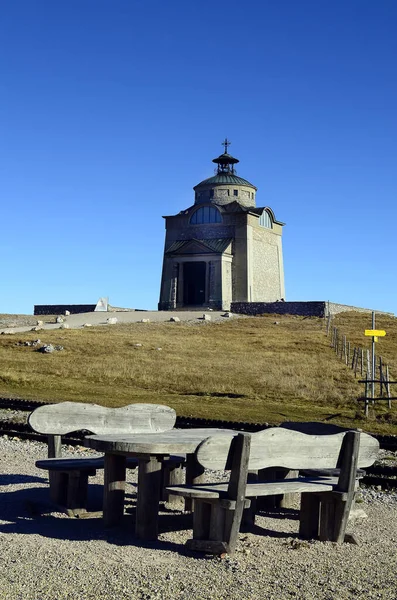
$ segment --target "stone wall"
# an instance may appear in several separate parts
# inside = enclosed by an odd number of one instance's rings
[[[69,310],[70,314],[76,314],[89,312],[93,312],[96,308],[96,304],[76,304],[72,305],[34,305],[34,315],[62,315],[66,313],[64,312]]]
[[[367,313],[371,313],[374,309],[363,308],[324,301],[300,301],[296,302],[252,302],[248,303],[240,302],[232,302],[230,311],[239,314],[253,315],[268,314],[288,314],[306,316],[327,317],[329,314],[334,315],[342,312],[351,311]],[[386,314],[394,317],[393,313],[387,313],[380,311],[374,311],[378,314]]]
[[[324,317],[326,313],[326,302],[320,301],[310,301],[306,302],[252,302],[248,303],[238,302],[231,302],[231,312],[239,314],[256,315],[273,313],[276,314],[289,314],[307,316],[311,316]]]

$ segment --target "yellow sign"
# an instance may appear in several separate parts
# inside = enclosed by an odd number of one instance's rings
[[[383,330],[365,330],[365,336],[378,337],[384,337],[386,334],[387,333]]]

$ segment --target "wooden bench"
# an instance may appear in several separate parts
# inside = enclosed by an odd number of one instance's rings
[[[252,434],[225,435],[211,437],[201,443],[196,452],[197,461],[205,468],[216,470],[231,470],[229,483],[209,483],[192,486],[172,486],[167,488],[171,493],[194,499],[193,539],[186,542],[191,549],[214,553],[234,552],[243,512],[250,498],[263,497],[289,493],[301,493],[301,502],[299,534],[305,538],[315,538],[341,543],[344,539],[347,521],[354,494],[357,468],[372,465],[378,455],[379,446],[377,440],[367,434],[353,431],[317,436],[276,427]],[[336,464],[340,466],[339,478],[303,477],[247,483],[248,472],[277,467],[291,470],[336,468]]]
[[[176,414],[172,408],[163,405],[137,403],[114,409],[87,403],[64,402],[59,404],[47,405],[38,408],[29,415],[29,424],[34,431],[48,435],[48,459],[36,461],[36,467],[49,471],[50,497],[53,502],[66,508],[69,514],[76,515],[86,510],[88,486],[88,477],[95,475],[97,470],[104,468],[104,457],[93,458],[85,457],[77,458],[61,457],[61,435],[83,430],[95,434],[155,433],[171,430],[175,424]],[[184,463],[184,456],[169,457],[167,471],[178,468]],[[137,468],[138,460],[130,457],[127,461],[127,468]]]
[[[289,421],[280,423],[280,427],[312,435],[328,435],[350,431],[351,429],[339,426],[331,423],[317,422],[302,422]],[[340,472],[338,463],[334,469],[316,469],[297,471],[277,471],[277,477],[294,478],[300,475],[307,476],[324,476],[338,477]],[[272,502],[268,502],[266,506],[269,508],[271,504],[285,508],[290,508],[296,505],[296,502],[299,501],[299,494],[287,494],[283,496],[280,496]],[[358,480],[362,478],[366,473],[362,469],[358,469],[356,485],[358,486]],[[267,469],[266,478],[272,478],[272,469]],[[258,473],[258,479],[262,478],[264,474]],[[266,498],[266,502],[272,499]]]

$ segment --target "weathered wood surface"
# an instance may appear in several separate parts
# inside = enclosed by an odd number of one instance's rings
[[[167,466],[173,461],[176,465],[180,465],[183,460],[183,455],[187,454],[189,459],[194,453],[198,445],[211,434],[230,435],[230,431],[214,429],[202,429],[182,430],[174,429],[170,431],[158,433],[110,435],[92,435],[85,438],[86,445],[100,451],[105,452],[105,456],[126,456],[133,455],[139,459],[136,534],[141,539],[152,540],[157,538],[158,524],[158,508],[161,497],[161,461],[165,459]],[[204,469],[196,462],[191,469],[187,468],[186,478],[194,483],[198,481],[202,475]],[[112,511],[112,492],[110,488],[104,500],[104,514],[109,515]],[[120,508],[116,501],[115,505],[117,513],[114,518],[115,523],[120,521]],[[109,522],[113,519],[109,518]]]
[[[225,430],[213,428],[201,428],[199,429],[173,429],[169,431],[158,433],[139,434],[99,435],[88,435],[85,439],[85,445],[102,452],[128,454],[154,455],[185,454],[193,454],[200,443],[207,438],[214,435],[224,436],[229,440],[238,433],[231,430]]]
[[[349,431],[350,429],[330,423],[318,422],[309,422],[287,421],[280,424],[281,428],[297,431],[311,435],[327,435]]]
[[[215,469],[232,469],[229,483],[174,486],[167,488],[171,493],[195,499],[195,506],[198,510],[195,520],[194,539],[189,541],[189,547],[209,551],[222,543],[228,552],[233,553],[245,500],[233,506],[232,494],[237,483],[244,498],[293,494],[301,494],[300,533],[303,537],[318,538],[339,543],[344,540],[346,527],[357,484],[357,467],[372,464],[378,454],[379,444],[373,437],[356,431],[346,431],[329,435],[310,435],[282,428],[276,428],[251,435],[251,453],[248,460],[248,451],[244,459],[244,448],[240,448],[236,442],[246,434],[215,436],[202,441],[196,452],[197,461],[205,467]],[[334,469],[338,463],[340,467],[339,477],[335,478],[329,476],[317,477],[270,479],[266,481],[247,481],[248,469],[255,470],[268,469],[271,474],[276,473],[277,469],[322,468]],[[211,506],[209,520],[206,504]],[[225,508],[225,502],[230,503],[230,507]],[[244,481],[240,475],[244,470]],[[240,468],[244,462],[245,470]],[[364,442],[360,448],[360,439]]]
[[[291,493],[314,492],[321,492],[332,491],[337,483],[337,479],[317,479],[309,480],[301,478],[295,479],[287,479],[278,481],[274,481],[253,483],[248,483],[245,492],[245,497],[249,498]],[[167,489],[170,493],[195,498],[223,498],[227,496],[228,488],[228,483],[215,483],[213,484],[200,484],[193,486],[168,486]]]
[[[54,458],[38,460],[35,464],[37,468],[45,470],[62,471],[81,470],[104,469],[105,462],[104,457],[90,458],[83,458]],[[127,460],[127,468],[133,469],[138,467],[138,459],[130,456]],[[179,465],[181,460],[178,456],[177,461]]]
[[[270,467],[283,467],[294,470],[311,469],[336,468],[338,464],[339,451],[346,432],[329,435],[311,435],[279,427],[275,427],[251,434],[251,449],[249,463],[249,470],[258,470]],[[197,450],[197,459],[207,469],[220,470],[230,468],[229,451],[232,434],[214,437],[204,441]],[[370,466],[376,460],[379,449],[379,444],[376,439],[366,433],[361,433],[358,466],[363,467]]]
[[[176,418],[176,413],[172,408],[162,405],[137,403],[114,409],[87,403],[64,402],[57,404],[47,405],[37,408],[29,417],[29,424],[35,431],[45,434],[55,434],[62,435],[81,430],[87,430],[97,434],[156,432],[165,431],[173,428]]]

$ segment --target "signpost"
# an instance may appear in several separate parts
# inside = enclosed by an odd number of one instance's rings
[[[371,397],[374,404],[375,392],[375,378],[376,361],[375,348],[375,344],[378,340],[378,337],[384,337],[387,333],[383,330],[375,330],[375,312],[372,312],[372,329],[369,330],[365,330],[365,336],[372,337],[372,369],[371,380],[372,378],[371,387]]]

